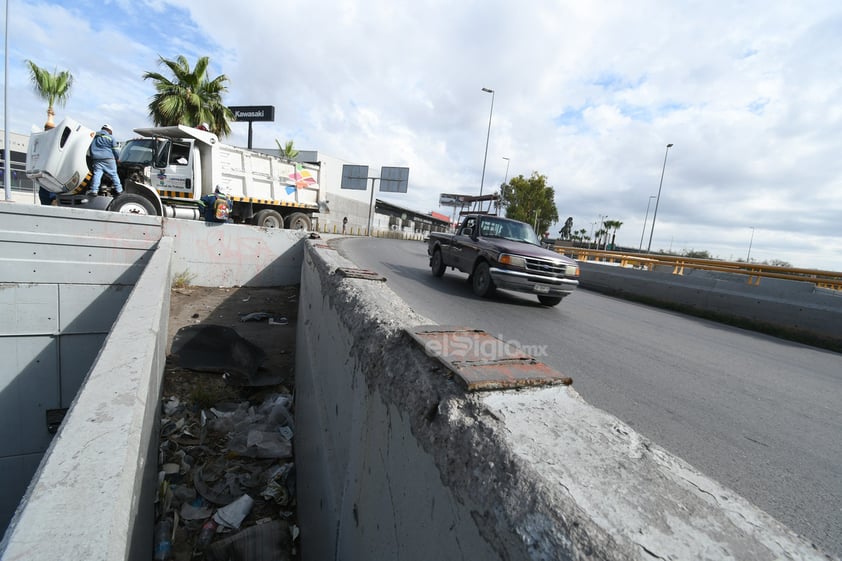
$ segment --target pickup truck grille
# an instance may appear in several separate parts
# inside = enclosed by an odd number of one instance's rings
[[[562,277],[568,275],[568,267],[565,263],[561,262],[536,258],[526,258],[527,270],[537,274],[558,276]],[[570,271],[569,274],[574,275],[576,271]]]

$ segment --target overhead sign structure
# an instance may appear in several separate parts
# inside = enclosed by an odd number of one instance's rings
[[[406,193],[408,189],[408,183],[409,167],[387,167],[385,166],[381,168],[380,187],[380,192],[385,192]]]
[[[274,122],[274,106],[229,106],[229,108],[233,113],[235,120],[244,122],[261,121],[265,121]]]
[[[367,189],[368,173],[368,166],[344,164],[342,168],[342,172],[340,188],[342,189],[359,190],[365,191]]]
[[[374,180],[380,179],[380,192],[406,193],[408,189],[408,183],[409,167],[391,167],[387,166],[381,167],[381,177],[368,177],[369,166],[345,164],[342,168],[342,172],[340,188],[352,190],[366,190],[368,180],[372,181],[371,196],[369,207],[368,236],[371,232],[372,215],[374,208]]]

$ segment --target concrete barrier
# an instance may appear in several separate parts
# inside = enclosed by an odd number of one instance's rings
[[[818,288],[812,283],[763,277],[759,285],[749,285],[747,276],[727,273],[688,269],[681,275],[673,275],[671,267],[658,267],[652,272],[591,262],[581,261],[580,284],[583,288],[617,296],[670,306],[688,312],[745,325],[763,331],[805,340],[842,351],[842,292]]]
[[[819,551],[751,504],[646,439],[615,418],[585,403],[572,387],[559,386],[513,391],[464,392],[441,365],[407,337],[405,330],[431,321],[414,313],[380,281],[348,278],[336,270],[355,266],[332,250],[311,245],[306,250],[302,275],[296,369],[296,449],[302,552],[304,560],[347,559],[477,559],[538,560],[561,559],[825,559]]]

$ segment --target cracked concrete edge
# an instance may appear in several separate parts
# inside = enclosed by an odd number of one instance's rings
[[[321,292],[351,341],[349,349],[334,349],[353,356],[353,367],[363,374],[368,391],[401,412],[419,446],[437,465],[441,482],[425,482],[429,485],[444,485],[474,520],[479,532],[501,559],[738,559],[743,560],[780,558],[809,560],[830,558],[747,501],[644,438],[616,418],[587,404],[572,387],[558,387],[465,394],[442,370],[441,365],[412,343],[403,329],[433,322],[409,309],[384,283],[343,278],[333,274],[336,268],[354,265],[340,254],[307,245],[305,264],[317,273]]]

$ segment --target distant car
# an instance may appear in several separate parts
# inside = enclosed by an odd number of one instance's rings
[[[431,233],[428,240],[428,252],[432,274],[438,277],[443,275],[448,267],[469,273],[474,293],[487,298],[498,288],[537,295],[538,301],[547,306],[555,306],[578,286],[579,266],[575,260],[542,247],[540,242],[532,227],[525,223],[496,216],[473,214],[465,217],[455,234]]]

